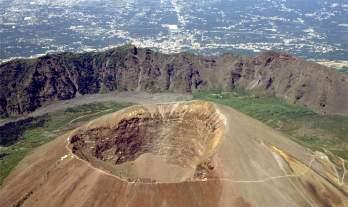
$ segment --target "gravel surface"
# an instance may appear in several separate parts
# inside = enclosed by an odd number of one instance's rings
[[[0,126],[13,121],[17,121],[24,118],[40,116],[49,113],[81,105],[100,102],[115,102],[126,103],[145,104],[158,103],[191,100],[193,95],[189,94],[165,93],[152,93],[154,94],[143,92],[111,92],[113,93],[99,94],[95,94],[80,96],[73,99],[62,101],[58,101],[42,107],[33,112],[21,117],[14,119],[6,119],[0,120]]]

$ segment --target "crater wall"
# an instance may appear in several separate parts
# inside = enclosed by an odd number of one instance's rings
[[[117,176],[131,181],[137,179],[146,182],[178,182],[193,179],[203,178],[208,173],[212,173],[214,167],[209,165],[209,161],[212,157],[222,138],[224,133],[225,125],[223,116],[216,109],[213,103],[194,101],[192,102],[136,106],[124,110],[97,120],[91,123],[86,127],[78,130],[71,136],[70,141],[72,148],[72,152],[84,160],[88,161],[94,166],[110,172]]]

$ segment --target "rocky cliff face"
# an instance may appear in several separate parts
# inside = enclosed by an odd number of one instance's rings
[[[32,111],[52,101],[69,99],[79,95],[98,93],[118,90],[122,91],[177,92],[189,92],[205,89],[217,89],[230,90],[236,88],[243,88],[249,90],[261,90],[282,98],[289,102],[307,106],[316,111],[331,114],[343,114],[348,115],[348,76],[314,63],[307,62],[302,59],[293,57],[283,53],[267,52],[254,57],[241,57],[228,54],[216,57],[208,57],[198,56],[186,53],[167,55],[144,49],[132,47],[121,47],[102,52],[77,54],[67,53],[48,55],[36,59],[16,60],[0,65],[0,114],[4,116],[21,114]]]

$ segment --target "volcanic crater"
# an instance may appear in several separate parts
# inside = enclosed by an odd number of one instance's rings
[[[202,180],[215,173],[214,167],[213,157],[224,135],[225,127],[225,121],[223,115],[219,113],[213,103],[198,101],[186,102],[150,105],[133,106],[121,111],[103,117],[92,122],[85,126],[74,131],[70,138],[70,143],[72,152],[81,159],[90,163],[93,167],[98,168],[119,178],[128,182],[159,183],[171,183],[182,182],[190,180]]]

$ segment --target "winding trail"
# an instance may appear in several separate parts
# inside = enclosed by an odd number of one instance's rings
[[[212,165],[213,171],[198,171],[203,178],[192,176],[182,180],[168,180],[153,182],[142,178],[136,179],[137,175],[133,168],[120,168],[116,169],[126,173],[130,169],[132,176],[128,177],[113,173],[106,168],[98,167],[93,160],[89,162],[73,154],[70,138],[80,131],[73,130],[34,151],[23,160],[8,178],[2,191],[0,188],[0,206],[11,206],[24,197],[26,206],[78,206],[91,205],[100,206],[135,207],[139,206],[180,207],[210,207],[246,206],[265,206],[269,207],[288,206],[339,206],[347,206],[347,186],[346,182],[347,170],[344,160],[337,160],[336,165],[339,174],[337,178],[334,170],[324,154],[311,151],[294,142],[287,137],[262,123],[231,108],[216,104],[218,110],[226,119],[226,131],[222,131],[224,136],[214,152],[214,156],[209,156],[208,168]],[[110,116],[83,125],[87,129],[102,126],[109,121],[117,121],[123,119],[116,114],[110,114]],[[71,123],[76,122],[84,117],[83,114]],[[145,166],[149,163],[145,161],[138,166]],[[42,175],[47,175],[43,182]],[[121,111],[115,113],[123,113],[129,111]]]
[[[80,119],[87,117],[96,115],[102,113],[113,110],[114,109],[109,109],[101,111],[95,113],[83,115],[76,118],[70,121],[69,124],[71,124]]]
[[[236,180],[228,178],[211,178],[199,180],[189,180],[183,182],[199,182],[220,181],[225,181],[235,183],[262,183],[278,179],[293,178],[300,177],[305,175],[312,170],[311,168],[317,156],[317,155],[313,154],[313,155],[305,170],[301,173],[297,174],[289,174],[274,176],[267,177],[262,179],[250,180]],[[70,147],[69,146],[70,140],[70,136],[66,139],[66,143],[65,147],[68,151],[68,154],[63,156],[60,160],[63,160],[69,157],[69,156],[74,159],[76,159],[84,163],[89,167],[95,170],[100,173],[113,177],[125,182],[130,183],[135,183],[138,181],[131,182],[125,179],[105,171],[96,167],[95,167],[85,160],[82,159],[77,156],[72,152]],[[161,184],[168,184],[175,183],[177,182],[161,182]],[[142,182],[142,184],[153,184],[155,183],[150,183]]]

